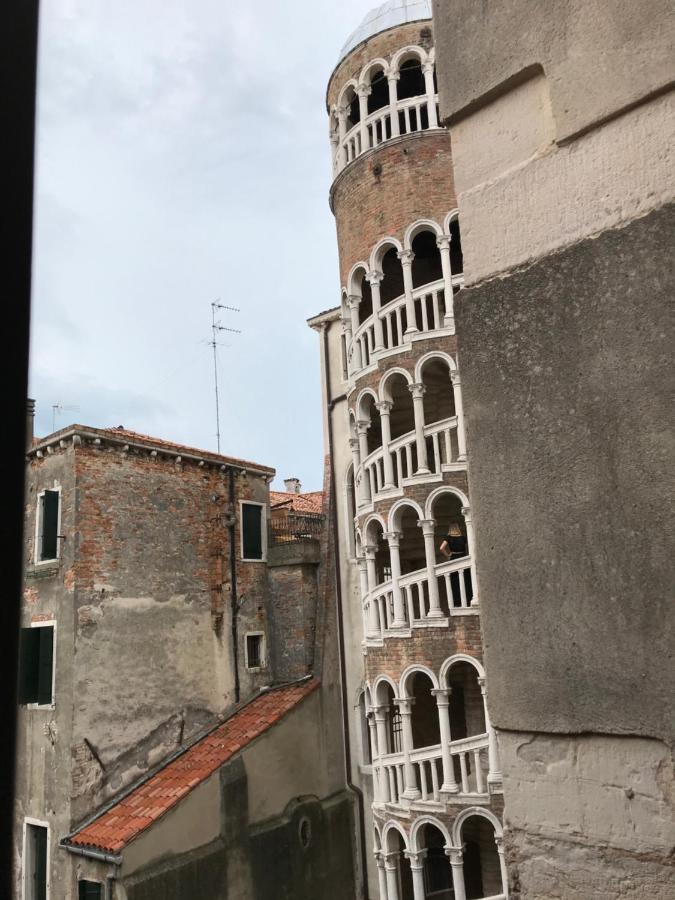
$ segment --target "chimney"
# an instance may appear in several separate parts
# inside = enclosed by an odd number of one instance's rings
[[[35,403],[35,400],[29,398],[27,399],[26,420],[26,448],[31,449],[34,435]]]
[[[297,478],[293,477],[284,480],[286,492],[297,494],[301,493],[301,481]]]

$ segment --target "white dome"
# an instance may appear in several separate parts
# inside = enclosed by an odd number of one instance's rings
[[[432,16],[432,9],[431,0],[389,0],[368,13],[355,31],[349,36],[340,53],[338,63],[360,43],[378,33],[401,24],[422,20],[430,20]]]

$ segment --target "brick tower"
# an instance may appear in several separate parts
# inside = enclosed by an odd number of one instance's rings
[[[489,719],[482,653],[478,589],[473,562],[473,540],[458,354],[452,303],[463,284],[462,253],[452,174],[450,134],[438,124],[430,2],[391,0],[369,14],[344,47],[326,90],[334,176],[329,199],[337,224],[341,285],[341,306],[310,319],[310,325],[321,332],[326,421],[337,508],[339,583],[343,603],[346,686],[352,782],[363,794],[370,894],[384,900],[506,897],[507,883],[502,846],[502,793],[497,740]]]

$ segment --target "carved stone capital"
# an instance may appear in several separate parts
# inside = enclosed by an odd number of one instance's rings
[[[378,286],[384,278],[384,273],[378,270],[374,270],[367,273],[365,277],[369,284],[373,285],[377,284]]]
[[[407,266],[411,265],[415,255],[413,251],[408,249],[405,249],[401,251],[397,251],[397,257],[401,262],[402,266]]]

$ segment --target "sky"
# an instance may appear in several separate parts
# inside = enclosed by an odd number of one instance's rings
[[[41,5],[38,90],[35,229],[30,390],[37,403],[36,434],[43,435],[74,422],[101,427],[120,426],[204,449],[216,450],[216,432],[210,303],[216,299],[241,311],[220,313],[221,323],[242,333],[220,332],[221,452],[276,467],[278,480],[297,475],[306,490],[320,489],[323,463],[318,335],[307,327],[306,318],[340,302],[334,219],[328,206],[331,161],[324,91],[342,44],[374,3],[362,0],[243,0],[46,0]]]

